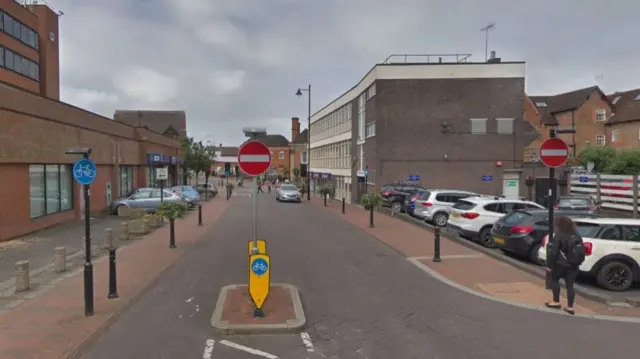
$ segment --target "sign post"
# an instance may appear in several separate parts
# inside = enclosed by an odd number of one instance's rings
[[[85,316],[93,316],[94,312],[93,268],[91,255],[92,251],[90,221],[90,185],[95,181],[97,174],[97,168],[95,164],[89,157],[92,151],[90,148],[71,148],[65,154],[82,154],[83,158],[75,162],[72,170],[73,176],[76,182],[83,186],[84,208],[85,240],[85,261],[83,274],[84,276],[84,294]]]
[[[561,132],[552,128],[550,131],[550,138],[542,143],[540,147],[539,156],[541,162],[549,168],[549,184],[550,188],[548,193],[549,197],[548,208],[548,236],[549,240],[552,240],[554,232],[554,207],[557,196],[557,188],[555,174],[555,169],[562,166],[567,162],[569,155],[569,147],[562,139],[556,138],[556,133],[564,133],[572,131],[575,132],[575,130],[566,130]],[[550,274],[548,270],[546,270],[545,283],[547,289],[550,289]],[[547,246],[547,251],[549,247]]]
[[[167,181],[168,177],[168,168],[166,167],[160,167],[156,168],[156,178],[160,183],[160,195],[161,203],[165,202],[164,201],[164,184],[166,179]],[[161,215],[161,221],[162,223],[164,218]]]

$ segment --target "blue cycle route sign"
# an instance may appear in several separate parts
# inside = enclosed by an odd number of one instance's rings
[[[413,175],[409,175],[408,178],[409,181],[419,181],[420,179],[420,175],[416,174],[411,174]]]
[[[589,177],[585,176],[580,176],[579,178],[579,182],[584,183],[589,182]]]
[[[84,185],[88,185],[95,181],[97,174],[97,168],[94,162],[88,159],[83,159],[78,160],[73,167],[73,174],[74,178],[79,184]]]
[[[265,274],[268,270],[268,264],[265,260],[261,258],[256,258],[251,264],[251,269],[254,274],[260,276]]]
[[[483,181],[488,182],[486,181],[491,181],[493,180],[493,176],[489,175],[483,175],[482,178]]]

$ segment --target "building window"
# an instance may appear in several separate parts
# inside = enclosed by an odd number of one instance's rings
[[[5,12],[0,11],[0,30],[20,41],[26,45],[35,49],[39,51],[39,38],[37,33],[33,30],[27,26],[23,24]]]
[[[368,138],[374,136],[375,136],[375,122],[372,123],[368,124],[367,123],[365,130],[365,134],[367,139]]]
[[[545,108],[547,107],[547,103],[545,102],[536,102],[536,106],[540,108]]]
[[[120,197],[124,197],[133,190],[133,180],[134,166],[120,166],[119,190]]]
[[[365,130],[366,108],[366,93],[362,93],[359,97],[358,104],[358,139],[361,140],[365,138]]]
[[[301,154],[301,163],[306,164],[308,163],[307,153],[306,151],[302,151]]]
[[[158,186],[157,175],[156,167],[150,166],[148,168],[149,177],[148,178],[148,187],[156,187]]]
[[[30,165],[29,170],[30,204],[30,218],[36,218],[72,209],[73,207],[73,185],[70,165]]]
[[[613,130],[611,136],[611,141],[614,142],[618,142],[620,139],[620,131],[618,130]]]
[[[606,144],[606,139],[604,135],[597,135],[596,138],[596,145],[599,146],[605,146]]]
[[[38,64],[18,54],[13,51],[6,48],[0,47],[0,56],[1,54],[3,59],[1,63],[0,61],[0,66],[17,73],[27,77],[35,81],[40,81],[40,69]]]
[[[487,119],[479,119],[475,118],[477,119],[471,119],[471,133],[474,134],[486,134],[487,130]]]
[[[596,113],[596,121],[601,122],[606,121],[606,110],[604,109],[598,109]]]
[[[368,100],[375,96],[376,92],[376,86],[374,82],[366,91],[366,99]]]
[[[500,134],[513,134],[514,131],[513,126],[514,119],[510,118],[498,118],[496,119],[497,125],[497,133]]]
[[[279,154],[278,158],[281,160],[285,159],[285,155],[284,151],[280,151]]]

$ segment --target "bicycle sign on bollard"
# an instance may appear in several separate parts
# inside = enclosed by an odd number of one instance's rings
[[[97,168],[95,164],[89,157],[92,151],[91,148],[71,148],[66,151],[66,154],[81,154],[83,158],[75,162],[72,171],[73,177],[79,184],[83,186],[84,208],[85,240],[84,288],[85,316],[94,316],[94,294],[92,254],[90,219],[90,184],[95,181],[97,174]]]
[[[262,307],[268,296],[270,291],[270,259],[268,255],[264,254],[255,254],[250,256],[249,277],[249,291],[255,306],[254,317],[264,317],[264,313]]]

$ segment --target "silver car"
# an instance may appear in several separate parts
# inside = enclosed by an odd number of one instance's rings
[[[419,198],[415,202],[414,216],[418,217],[439,226],[444,226],[448,223],[449,209],[456,201],[469,197],[477,196],[477,194],[467,191],[440,189],[429,189],[421,194]]]
[[[186,205],[181,196],[166,190],[162,191],[163,195],[161,199],[161,190],[156,188],[143,188],[135,190],[130,196],[113,201],[110,206],[110,212],[118,214],[118,207],[125,206],[133,208],[142,208],[148,212],[156,212],[162,201],[178,203]]]
[[[283,184],[276,190],[276,200],[280,202],[294,202],[301,203],[301,195],[296,186],[292,184]]]

